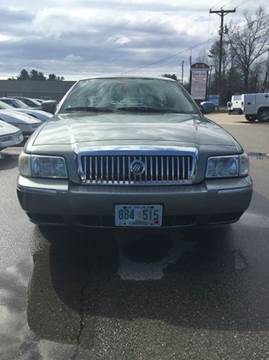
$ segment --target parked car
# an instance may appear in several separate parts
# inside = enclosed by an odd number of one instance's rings
[[[41,105],[40,102],[39,102],[34,99],[26,97],[20,96],[15,96],[15,98],[21,101],[25,104],[31,108],[37,109],[41,109]]]
[[[244,106],[243,108],[245,117],[247,120],[252,122],[256,120],[261,121],[269,121],[269,93],[254,93],[252,94],[244,94],[243,97],[243,102]]]
[[[23,140],[23,135],[20,129],[5,122],[0,120],[0,151],[7,147],[14,146],[20,144]]]
[[[50,101],[50,99],[46,99],[34,98],[36,99],[33,99],[37,101],[41,104],[47,101]]]
[[[204,101],[200,103],[200,105],[202,109],[203,113],[208,114],[206,113],[211,113],[215,111],[216,107],[214,103],[208,101]]]
[[[234,113],[241,114],[243,113],[243,105],[244,107],[243,99],[243,95],[233,95],[231,98],[231,102],[230,100],[227,104],[227,108],[228,114]]]
[[[41,124],[39,120],[32,117],[26,114],[20,113],[16,111],[7,109],[8,110],[0,110],[0,120],[1,120],[14,126],[15,126],[21,130],[24,136],[28,136],[32,134]]]
[[[37,98],[33,99],[38,102],[41,108],[42,103],[46,101],[47,100]]]
[[[92,227],[123,228],[149,228],[190,227],[204,225],[217,225],[236,222],[248,207],[252,196],[252,182],[249,172],[248,158],[241,146],[228,132],[204,116],[183,87],[173,80],[164,78],[126,77],[106,77],[81,80],[70,90],[61,102],[54,118],[45,124],[29,139],[19,159],[19,175],[17,187],[18,198],[21,205],[33,222],[44,225],[76,225]]]
[[[41,121],[42,122],[49,120],[52,116],[53,115],[49,113],[42,110],[38,110],[29,108],[17,108],[10,105],[6,103],[0,99],[0,109],[6,109],[15,111],[21,113],[27,114]]]
[[[10,105],[14,108],[29,109],[30,107],[21,101],[21,100],[13,98],[6,97],[2,97],[1,99],[0,97],[0,100],[4,102],[9,105]]]

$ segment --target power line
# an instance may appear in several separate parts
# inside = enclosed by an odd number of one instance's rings
[[[197,47],[210,41],[213,38],[210,38],[205,41],[197,44],[192,47],[187,47],[180,51],[166,57],[160,59],[155,62],[148,64],[146,64],[138,68],[139,69],[143,69],[143,68],[157,64],[167,60],[169,60],[189,49],[190,50],[191,50]],[[113,50],[119,50],[123,49],[124,50],[128,49],[128,45],[127,48],[125,45],[127,44],[123,44],[113,48]],[[110,64],[115,64],[121,57],[121,55],[117,56],[115,56],[115,57],[111,59]],[[196,22],[202,20],[200,19],[205,19],[205,15],[204,17],[203,15],[196,18],[192,19],[193,22]],[[214,6],[215,6],[224,0],[220,0],[222,1],[218,1]],[[213,35],[211,31],[210,35]],[[133,70],[130,70],[126,72],[129,72]]]
[[[210,38],[205,41],[198,43],[195,45],[191,47],[188,47],[184,48],[178,52],[177,52],[173,54],[159,59],[159,60],[149,63],[143,65],[137,68],[133,68],[125,72],[126,73],[130,72],[134,69],[139,70],[152,66],[173,58],[183,53],[187,50],[192,50],[204,44],[209,42],[209,41],[214,38]]]
[[[251,0],[242,0],[244,1],[240,1],[238,5],[235,6],[235,10],[236,9],[239,7],[243,4],[245,4]],[[223,3],[225,4],[221,7],[224,7],[229,5],[234,1],[232,0],[227,1],[229,2]]]
[[[212,6],[211,9],[216,8],[214,7],[220,6],[220,4],[224,1],[222,0],[219,1]]]
[[[192,47],[187,47],[180,51],[173,54],[160,59],[152,63],[146,64],[138,68],[138,69],[142,69],[146,67],[158,64],[167,60],[169,60],[181,54],[185,51],[189,49],[190,50],[195,48],[211,40],[209,38],[207,41],[200,43]],[[216,13],[219,11],[211,11],[211,10],[223,2],[223,0],[220,0],[214,4],[210,10],[210,13]],[[127,44],[122,44],[124,45],[120,45],[113,49],[113,50],[122,49],[128,49],[128,47],[124,46]],[[243,3],[249,2],[251,0],[242,0],[235,8],[235,9],[239,7]],[[118,56],[116,56],[113,60],[112,58],[112,63],[116,63],[121,56],[122,55]],[[203,17],[205,16],[200,16],[197,18],[193,19],[193,21],[197,21],[205,18]],[[222,5],[223,6],[225,6],[231,2],[233,1],[231,0],[230,0]],[[233,9],[232,12],[234,12]]]
[[[241,5],[246,3],[250,1],[251,0],[244,0],[240,2],[235,8],[236,9],[241,6]]]

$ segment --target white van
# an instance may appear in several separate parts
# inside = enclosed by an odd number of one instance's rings
[[[243,112],[243,95],[234,95],[231,97],[231,101],[228,104],[230,105],[227,105],[228,109],[228,113],[230,114],[234,112],[240,114],[244,113]]]
[[[248,121],[253,121],[257,120],[262,121],[269,121],[269,93],[255,93],[253,94],[245,94],[243,95],[243,99],[244,109],[243,109],[245,116]]]

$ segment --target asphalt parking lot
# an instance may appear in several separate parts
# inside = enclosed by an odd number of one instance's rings
[[[250,155],[252,176],[254,181],[254,193],[251,206],[238,223],[224,228],[184,232],[154,233],[140,234],[92,231],[79,229],[65,230],[60,228],[41,231],[30,223],[19,206],[16,195],[17,159],[20,147],[4,150],[0,163],[0,360],[46,359],[50,360],[73,359],[114,359],[118,360],[227,359],[269,359],[269,141],[269,123],[249,123],[240,115],[215,114],[208,117],[220,124],[234,135]]]

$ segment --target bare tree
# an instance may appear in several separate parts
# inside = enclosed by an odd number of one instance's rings
[[[246,93],[249,89],[249,85],[250,73],[252,66],[268,49],[269,23],[268,16],[265,11],[261,6],[252,17],[247,11],[244,15],[244,22],[243,24],[232,27],[229,33],[229,41],[234,57],[234,62],[242,72],[244,82],[244,86]]]
[[[202,49],[199,53],[195,60],[195,62],[200,63],[206,63],[207,65],[208,61],[208,58],[207,49]]]
[[[219,65],[219,40],[216,40],[212,45],[208,53],[209,62],[212,67],[214,70],[214,80],[213,84],[214,88],[214,92],[217,92],[218,88],[218,83],[217,83],[219,75],[218,73]],[[223,43],[223,49],[222,70],[222,79],[225,79],[225,77],[229,64],[229,51],[228,42],[224,40]]]

